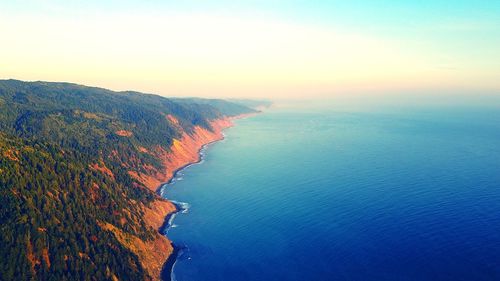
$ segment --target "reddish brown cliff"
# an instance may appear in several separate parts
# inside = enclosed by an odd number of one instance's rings
[[[167,150],[161,147],[156,147],[152,152],[142,147],[138,150],[143,153],[149,153],[155,156],[162,161],[163,170],[158,170],[151,167],[147,169],[148,173],[139,173],[136,171],[129,171],[129,174],[153,191],[157,191],[161,184],[169,181],[177,170],[191,163],[199,161],[200,156],[198,151],[205,145],[223,138],[222,130],[233,125],[230,118],[217,119],[210,123],[212,130],[208,130],[198,126],[194,127],[191,133],[183,132],[181,138],[173,140],[171,147]],[[129,237],[125,235],[111,225],[103,225],[104,228],[114,232],[119,241],[133,252],[137,254],[143,266],[154,280],[159,280],[162,267],[164,263],[173,252],[173,248],[171,242],[164,236],[158,233],[155,240],[145,242],[135,237]],[[163,199],[159,198],[148,207],[143,206],[144,214],[144,219],[147,224],[155,229],[159,229],[163,224],[166,216],[176,211],[176,207],[170,202]],[[182,130],[174,116],[168,115],[167,120]]]
[[[179,169],[190,163],[199,162],[199,151],[203,145],[222,139],[223,137],[222,130],[233,125],[230,118],[216,119],[210,123],[212,131],[196,125],[191,133],[186,132],[179,128],[183,133],[179,139],[174,139],[171,147],[167,150],[161,147],[157,147],[152,151],[143,153],[150,153],[161,159],[164,169],[160,171],[151,168],[149,174],[132,171],[128,173],[153,191],[157,191],[161,184],[170,180],[175,172]],[[168,114],[167,119],[175,125],[179,122],[172,116]]]

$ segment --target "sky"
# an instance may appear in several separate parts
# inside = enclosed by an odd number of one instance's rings
[[[500,93],[500,0],[453,1],[428,0],[402,1],[377,0],[325,1],[210,1],[126,0],[120,1],[14,0],[0,2],[0,79],[63,81],[120,90],[134,90],[168,96],[183,96],[253,98],[317,97],[324,98],[340,95],[362,95],[382,93],[436,93],[440,92],[470,94],[479,93]]]

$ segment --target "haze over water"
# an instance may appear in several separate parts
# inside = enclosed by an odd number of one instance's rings
[[[390,107],[364,106],[351,111],[341,110],[342,106],[302,106],[278,103],[275,107],[255,117],[237,121],[237,126],[227,130],[225,140],[208,148],[204,162],[190,167],[181,173],[181,180],[168,187],[166,197],[190,204],[188,212],[177,216],[167,235],[178,245],[185,247],[174,268],[174,276],[178,281],[192,280],[500,280],[500,134],[500,111],[498,106],[472,105],[437,106],[402,104]]]

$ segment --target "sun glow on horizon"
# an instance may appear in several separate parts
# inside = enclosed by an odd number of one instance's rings
[[[158,10],[145,12],[117,11],[61,15],[28,12],[13,15],[1,11],[0,30],[9,43],[2,45],[0,75],[4,78],[36,80],[67,81],[122,90],[130,89],[172,96],[260,97],[277,96],[328,95],[334,93],[378,90],[431,88],[500,89],[496,76],[500,74],[499,63],[473,65],[464,58],[441,49],[432,48],[418,40],[413,41],[403,40],[399,37],[377,36],[336,25],[294,21],[289,19],[262,15],[175,11]]]

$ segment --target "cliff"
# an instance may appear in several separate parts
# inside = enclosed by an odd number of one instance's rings
[[[166,150],[160,147],[156,149],[153,155],[161,160],[163,166],[162,170],[149,171],[149,174],[132,171],[128,173],[153,191],[157,191],[161,184],[169,181],[177,170],[191,163],[199,161],[199,150],[205,145],[223,138],[222,130],[233,125],[229,117],[222,118],[210,121],[211,130],[196,125],[191,133],[183,131],[180,139],[173,139],[173,143],[170,148]],[[121,243],[133,252],[137,254],[142,265],[146,269],[153,280],[160,280],[160,275],[162,267],[174,250],[171,243],[164,235],[157,233],[155,239],[145,243],[138,238],[128,239],[120,238]],[[176,207],[171,202],[161,199],[156,199],[149,208],[144,206],[144,220],[149,226],[159,230],[163,224],[166,216],[176,211]],[[172,116],[168,116],[168,120],[174,124],[178,124],[178,120]],[[151,153],[148,151],[143,149],[143,153]],[[112,229],[109,226],[105,229]],[[122,237],[118,233],[117,237]],[[126,241],[133,241],[132,243]]]
[[[154,151],[143,151],[143,153],[147,153],[162,161],[162,169],[151,169],[146,172],[141,173],[136,171],[129,171],[129,174],[141,182],[152,191],[157,191],[161,184],[169,181],[177,170],[190,163],[199,161],[199,151],[204,144],[223,139],[222,130],[232,126],[231,118],[225,117],[210,121],[210,128],[204,128],[200,126],[194,126],[192,132],[187,132],[178,125],[178,120],[173,116],[169,115],[167,118],[176,128],[181,134],[179,138],[173,138],[171,146],[167,149],[160,146],[155,147]]]

